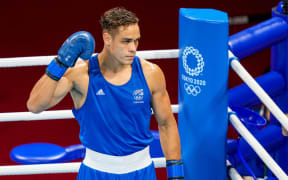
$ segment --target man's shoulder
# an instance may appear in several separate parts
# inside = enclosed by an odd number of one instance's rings
[[[88,71],[89,65],[89,60],[84,60],[86,61],[82,60],[80,61],[78,61],[72,69],[71,67],[71,70],[76,72],[81,71]]]
[[[82,60],[84,61],[80,61],[76,63],[74,67],[68,69],[65,75],[68,78],[72,80],[74,80],[81,76],[81,75],[85,75],[88,74],[89,64],[89,60],[86,61]]]
[[[141,63],[142,67],[144,73],[150,73],[148,74],[153,73],[154,73],[160,70],[160,67],[156,64],[141,58],[139,58]]]
[[[166,81],[165,80],[163,72],[160,67],[156,64],[143,59],[142,58],[141,62],[144,75],[147,81],[148,85],[151,90],[152,91],[156,90],[160,86],[162,86],[162,83]]]

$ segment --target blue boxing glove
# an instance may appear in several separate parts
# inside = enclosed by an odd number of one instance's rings
[[[78,58],[79,57],[85,60],[91,58],[89,57],[93,54],[95,47],[95,41],[93,37],[89,32],[84,31],[80,31],[73,34],[65,41],[61,47],[58,52],[58,56],[52,61],[51,62],[46,69],[46,74],[51,78],[57,81],[61,78],[69,67],[73,67],[75,64]]]
[[[168,178],[168,180],[180,180],[184,179],[184,175],[183,162],[182,160],[167,160],[166,162],[166,166]]]

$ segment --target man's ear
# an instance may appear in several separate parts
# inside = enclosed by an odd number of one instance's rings
[[[105,32],[104,31],[103,36],[104,45],[109,46],[110,46],[112,41],[112,37],[111,34],[107,33],[109,32]]]

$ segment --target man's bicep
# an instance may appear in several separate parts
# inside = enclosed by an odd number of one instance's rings
[[[165,77],[163,72],[160,68],[159,66],[155,66],[155,68],[153,72],[152,84],[152,106],[154,113],[155,116],[159,125],[167,122],[164,122],[171,117],[172,113],[171,107],[170,100],[168,93],[166,89],[166,82]]]
[[[161,92],[156,92],[152,97],[152,109],[153,107],[154,114],[159,125],[167,123],[166,122],[166,120],[168,120],[172,114],[171,106],[169,96],[167,91],[165,90]]]

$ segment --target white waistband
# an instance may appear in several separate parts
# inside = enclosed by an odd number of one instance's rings
[[[141,169],[142,169],[150,165],[152,162],[149,151],[149,146],[148,146],[142,150],[129,155],[123,156],[115,156],[99,153],[88,148],[86,148],[86,153],[85,157],[83,161],[84,164],[89,167],[100,171],[105,172],[117,174],[123,174],[135,171]]]

